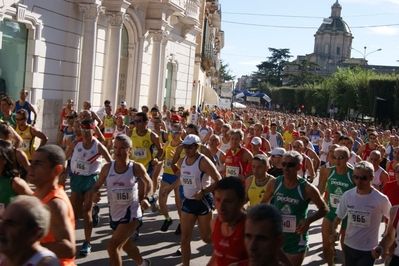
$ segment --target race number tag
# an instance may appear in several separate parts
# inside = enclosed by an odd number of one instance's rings
[[[23,151],[29,151],[30,147],[31,140],[23,140],[22,145],[21,143],[20,149]]]
[[[111,127],[107,127],[104,129],[104,133],[108,134],[112,134],[114,130],[115,129]]]
[[[65,118],[62,122],[63,127],[64,126],[68,126],[67,120]]]
[[[75,171],[81,173],[79,174],[83,174],[88,175],[89,173],[90,167],[90,163],[86,161],[80,160],[75,160],[74,164],[75,168]]]
[[[0,203],[0,218],[1,218],[5,210],[5,204],[4,203]]]
[[[195,176],[191,175],[184,175],[180,178],[182,179],[183,186],[190,187],[190,188],[194,188],[196,187],[195,182]]]
[[[350,212],[349,210],[349,218],[348,216],[349,223],[350,223],[354,226],[358,227],[367,228],[370,226],[371,222],[371,213],[368,211],[355,210],[351,210]]]
[[[233,166],[226,166],[226,177],[230,177],[233,176],[238,177],[239,173],[239,167]]]
[[[126,204],[132,202],[133,198],[133,193],[132,188],[114,188],[116,189],[112,189],[113,198],[115,203],[118,204]]]
[[[282,215],[283,221],[283,232],[288,233],[295,233],[296,229],[296,216],[294,215]]]
[[[165,162],[165,168],[171,169],[172,161],[172,159],[166,159]]]
[[[133,158],[138,159],[143,159],[147,158],[147,152],[146,148],[134,148],[133,151]]]
[[[330,195],[330,203],[333,208],[337,208],[340,200],[341,195],[331,194]]]

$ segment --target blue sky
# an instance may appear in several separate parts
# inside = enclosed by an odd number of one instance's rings
[[[313,52],[314,40],[314,35],[324,19],[331,15],[331,7],[337,0],[279,0],[275,1],[267,0],[219,0],[222,12],[222,28],[225,32],[225,45],[221,53],[221,58],[224,62],[229,64],[232,74],[238,77],[249,74],[257,70],[256,65],[262,61],[266,61],[270,54],[267,47],[278,48],[289,48],[292,56],[309,54]],[[381,48],[381,51],[369,54],[366,58],[369,64],[399,66],[399,15],[399,0],[338,0],[342,7],[341,16],[349,26],[353,36],[352,47],[360,52],[352,51],[351,57],[362,59],[365,45],[367,54]],[[242,23],[277,26],[285,26],[290,28],[241,25],[236,23]],[[391,25],[396,24],[395,26],[389,26],[373,27],[383,25]],[[312,27],[309,29],[291,27]],[[245,15],[241,13],[252,14]]]

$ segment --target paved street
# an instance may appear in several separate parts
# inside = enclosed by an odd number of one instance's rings
[[[179,246],[180,236],[175,236],[174,231],[178,225],[177,218],[177,212],[174,206],[173,191],[168,201],[169,210],[171,208],[171,217],[176,220],[171,226],[169,232],[162,232],[159,230],[163,222],[163,215],[151,213],[151,210],[147,210],[144,216],[144,224],[140,231],[140,237],[136,242],[144,258],[150,258],[154,266],[172,266],[181,264],[181,258],[174,255]],[[108,255],[106,251],[106,246],[112,232],[109,226],[107,202],[104,192],[103,196],[99,205],[101,209],[100,214],[101,220],[99,226],[93,229],[92,240],[92,253],[86,257],[77,256],[76,263],[79,265],[92,266],[105,265],[109,265]],[[311,225],[310,232],[310,249],[303,265],[316,266],[325,265],[322,254],[321,237],[321,220]],[[212,245],[203,243],[200,237],[198,228],[195,227],[191,245],[192,249],[192,255],[191,266],[205,266],[208,261],[212,252]],[[83,221],[78,221],[76,227],[77,247],[78,252],[83,242]],[[123,265],[137,265],[127,257],[122,250]],[[310,207],[310,216],[315,209],[313,203]],[[383,265],[382,261],[377,261],[375,265]],[[338,258],[341,256],[339,245],[338,248]],[[337,259],[337,265],[341,265],[341,260]],[[380,232],[384,231],[381,223]],[[102,192],[106,191],[103,188]]]

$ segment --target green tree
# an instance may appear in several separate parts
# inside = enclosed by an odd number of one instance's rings
[[[305,85],[313,84],[322,81],[322,78],[314,73],[315,70],[318,69],[319,65],[317,63],[311,62],[308,60],[304,59],[299,61],[299,63],[295,62],[288,63],[286,64],[289,68],[290,72],[292,72],[293,71],[297,73],[289,74],[289,85],[294,85],[303,87]]]
[[[220,60],[220,65],[219,74],[220,82],[223,82],[235,79],[235,75],[234,77],[231,73],[231,70],[229,69],[229,65],[228,63],[224,63],[223,60]]]
[[[269,51],[271,52],[271,56],[267,57],[268,60],[260,63],[262,64],[257,65],[258,71],[254,73],[254,77],[252,80],[252,87],[258,87],[259,82],[266,82],[273,86],[282,87],[282,80],[285,76],[283,73],[284,66],[292,55],[289,54],[289,49],[278,49],[268,47]]]

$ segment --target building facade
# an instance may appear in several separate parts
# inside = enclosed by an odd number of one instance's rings
[[[109,99],[114,109],[119,106],[120,101],[126,101],[128,106],[135,107],[161,105],[187,107],[202,102],[205,98],[205,87],[212,88],[218,60],[216,51],[220,50],[220,6],[216,1],[194,0],[165,0],[159,1],[141,0],[1,0],[0,8],[0,92],[10,95],[14,100],[18,100],[20,89],[25,88],[30,92],[29,101],[36,106],[39,112],[38,125],[44,131],[49,134],[50,140],[55,140],[60,111],[67,99],[74,99],[77,110],[81,110],[83,101],[91,101],[94,110],[101,106],[104,100]],[[208,59],[207,52],[209,48],[212,62],[202,63]]]

